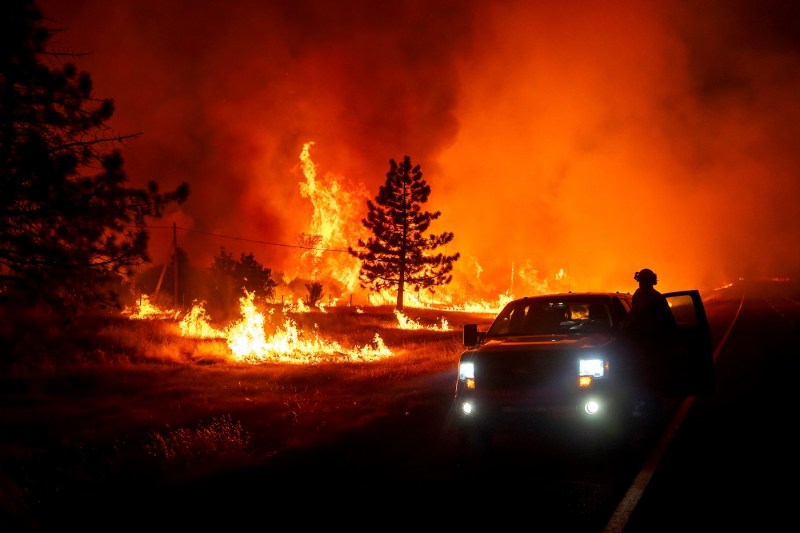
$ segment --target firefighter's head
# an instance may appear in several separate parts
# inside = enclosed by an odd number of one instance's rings
[[[640,283],[640,285],[644,285],[653,286],[657,284],[657,275],[651,270],[646,268],[634,273],[634,279]]]

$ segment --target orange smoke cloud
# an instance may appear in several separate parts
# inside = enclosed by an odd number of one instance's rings
[[[192,2],[45,0],[38,3],[53,25],[64,29],[53,44],[62,49],[92,53],[75,61],[93,76],[96,94],[116,101],[115,129],[144,132],[124,153],[132,183],[155,179],[166,188],[188,180],[193,194],[174,219],[199,230],[291,245],[312,229],[316,208],[299,186],[305,180],[299,155],[308,141],[315,141],[310,154],[323,181],[329,173],[344,190],[376,195],[390,161],[410,154],[432,188],[428,209],[443,211],[431,231],[454,231],[452,250],[462,252],[454,277],[462,293],[484,298],[544,290],[634,290],[633,272],[647,266],[657,271],[663,290],[720,285],[741,276],[794,276],[800,271],[799,224],[794,203],[800,192],[800,100],[799,44],[793,26],[798,8],[787,2],[585,2],[569,4],[540,1],[416,1],[388,3],[364,1]],[[305,250],[245,242],[239,246],[278,272],[296,272]],[[197,264],[206,264],[222,245],[238,254],[236,243],[186,235],[181,244]],[[362,213],[347,212],[349,223],[336,236],[355,245],[363,209]],[[153,260],[164,260],[172,234],[153,233]]]

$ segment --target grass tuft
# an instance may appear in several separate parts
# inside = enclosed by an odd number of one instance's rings
[[[191,469],[236,463],[248,457],[248,449],[250,442],[250,435],[242,426],[240,421],[232,419],[231,415],[225,414],[206,423],[201,423],[193,427],[182,427],[164,432],[152,431],[144,447],[146,454],[158,461],[169,470]]]

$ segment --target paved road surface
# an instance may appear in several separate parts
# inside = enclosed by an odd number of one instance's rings
[[[716,361],[717,389],[713,396],[697,397],[677,431],[661,462],[624,529],[625,533],[672,531],[789,531],[797,528],[800,463],[798,459],[798,416],[795,408],[800,374],[800,339],[798,335],[800,304],[791,293],[765,292],[761,289],[746,291],[737,321]],[[617,531],[617,524],[610,523],[607,532]]]

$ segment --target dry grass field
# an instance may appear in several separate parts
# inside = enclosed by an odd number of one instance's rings
[[[379,417],[416,408],[418,402],[442,400],[420,396],[414,382],[434,379],[453,384],[464,322],[488,325],[492,316],[419,309],[405,311],[423,329],[401,329],[391,307],[364,309],[336,308],[293,315],[297,329],[344,348],[367,345],[378,335],[392,354],[363,361],[332,352],[324,357],[294,362],[236,362],[224,339],[199,339],[183,336],[176,319],[135,320],[123,315],[76,316],[66,325],[41,312],[4,310],[0,383],[0,509],[3,519],[24,529],[36,529],[37,518],[68,495],[84,495],[123,485],[144,486],[211,475],[229,469],[262,463],[278,452],[312,443]],[[428,329],[442,324],[445,317],[447,329]]]

